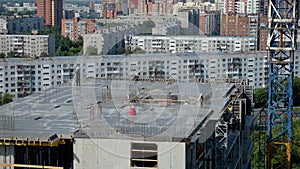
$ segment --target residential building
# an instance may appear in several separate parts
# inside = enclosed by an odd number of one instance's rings
[[[258,50],[266,50],[266,46],[265,39],[267,38],[268,32],[266,31],[261,31],[262,25],[266,25],[267,18],[262,16],[254,15],[245,16],[236,14],[222,14],[221,17],[221,36],[251,36],[256,38],[257,40],[256,44],[260,44],[257,49]]]
[[[219,11],[213,11],[209,12],[201,12],[199,18],[199,34],[202,35],[212,35],[216,36],[220,35],[220,24],[221,20],[220,13]]]
[[[61,20],[63,17],[63,0],[37,0],[37,15],[45,18],[45,25],[48,26],[60,26],[61,24]]]
[[[53,56],[55,53],[55,38],[53,34],[49,35],[0,35],[0,53],[8,54],[11,52],[13,52],[15,56],[24,57],[29,57],[33,58],[43,56]]]
[[[261,14],[263,9],[263,6],[261,6],[265,3],[260,1],[262,0],[224,0],[219,2],[221,6],[221,10],[223,14]]]
[[[67,37],[73,41],[78,41],[79,36],[83,37],[83,35],[88,34],[95,33],[96,27],[96,26],[93,20],[83,20],[79,18],[75,17],[72,19],[62,19],[61,34],[62,36]]]
[[[174,2],[169,0],[154,1],[148,0],[129,0],[128,2],[129,14],[144,15],[152,15],[156,16],[165,15],[171,15],[173,12],[173,6]]]
[[[257,46],[255,37],[237,37],[207,36],[209,37],[203,36],[191,36],[185,35],[187,36],[132,36],[131,44],[131,49],[134,50],[138,48],[143,50],[147,53],[161,53],[159,52],[168,53],[193,52],[215,52],[219,51],[228,52],[245,52],[256,51]]]
[[[260,0],[249,0],[245,1],[247,2],[247,14],[259,14],[263,11],[261,11],[263,6],[262,6],[264,1]]]
[[[30,11],[32,12],[36,10],[38,8],[35,5],[35,3],[31,3],[29,2],[27,3],[21,3],[23,4],[17,3],[13,4],[13,6],[8,5],[4,7],[9,11],[20,12],[26,12]]]
[[[267,87],[268,79],[268,69],[267,52],[249,53],[235,53],[213,52],[201,52],[199,53],[179,53],[173,54],[169,53],[161,54],[146,54],[118,55],[108,55],[69,57],[54,57],[35,59],[9,58],[0,60],[0,93],[10,92],[16,98],[43,91],[47,89],[56,87],[59,85],[66,85],[74,78],[77,67],[80,67],[80,76],[82,82],[92,79],[111,79],[120,80],[124,79],[131,80],[135,77],[149,81],[157,79],[188,83],[189,82],[217,82],[223,79],[242,80],[246,80],[247,84],[255,88]],[[300,62],[299,52],[295,52],[295,77],[300,77],[300,66],[298,66]]]
[[[139,33],[139,30],[137,26],[133,24],[122,24],[124,25],[115,26],[104,28],[102,28],[98,30],[93,34],[87,34],[83,36],[84,40],[83,49],[83,54],[86,55],[90,55],[109,54],[116,54],[117,51],[120,50],[124,49],[125,45],[124,44],[124,39],[125,35],[135,35]]]
[[[12,17],[0,18],[0,33],[5,33],[3,32],[10,34],[20,34],[24,32],[28,32],[34,30],[39,30],[44,29],[45,25],[45,18],[43,17],[14,17],[16,16]]]
[[[7,24],[7,20],[5,19],[0,18],[0,34],[7,34],[8,33]]]

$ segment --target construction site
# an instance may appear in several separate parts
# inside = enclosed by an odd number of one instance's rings
[[[0,167],[5,168],[74,168],[79,169],[88,168],[113,168],[117,169],[124,168],[179,168],[222,168],[226,169],[241,168],[251,168],[250,158],[252,150],[252,142],[249,137],[251,133],[253,119],[252,114],[252,87],[248,85],[246,80],[228,80],[223,79],[213,83],[184,83],[174,80],[133,78],[128,80],[96,79],[81,79],[81,84],[75,74],[73,82],[40,92],[1,106],[0,127]]]
[[[248,169],[253,168],[250,159],[253,149],[253,143],[250,138],[252,132],[254,120],[253,115],[253,88],[247,79],[216,79],[212,82],[204,82],[200,80],[201,76],[193,81],[185,81],[177,79],[171,79],[166,70],[148,69],[149,74],[141,72],[132,76],[116,76],[109,78],[93,78],[83,77],[80,73],[80,67],[75,72],[66,83],[49,88],[16,100],[0,107],[0,167],[7,169],[18,168],[87,169],[95,168],[126,169],[184,169]],[[268,101],[259,114],[259,152],[260,157],[259,168],[277,168],[288,169],[292,168],[291,156],[292,142],[293,85],[294,69],[294,52],[296,48],[296,39],[298,24],[298,1],[288,0],[269,0],[269,8],[268,17],[269,21],[268,54]],[[141,71],[137,67],[141,62],[132,65],[128,64],[127,70]],[[109,72],[119,74],[119,69],[110,67]],[[186,67],[200,70],[199,65],[193,64]],[[195,72],[191,76],[195,77],[200,71]],[[21,87],[20,92],[29,92]],[[120,70],[126,68],[116,64]],[[152,62],[155,67],[160,62]],[[27,73],[23,72],[25,81]]]

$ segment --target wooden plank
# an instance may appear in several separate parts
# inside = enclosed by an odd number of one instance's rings
[[[9,166],[14,167],[22,167],[35,168],[50,169],[63,169],[63,167],[47,166],[36,165],[22,164],[14,164],[0,163],[1,168],[2,167],[6,166],[9,167]]]

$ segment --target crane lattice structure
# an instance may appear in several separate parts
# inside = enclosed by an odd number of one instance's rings
[[[297,24],[298,20],[298,5],[297,7],[298,0],[269,0],[268,20],[269,24],[268,26],[269,30],[268,44],[269,57],[268,55],[269,69],[268,96],[268,138],[267,161],[267,169],[278,168],[291,169],[291,157],[292,135],[292,121],[293,99],[293,89],[292,91],[293,83],[294,61],[294,51],[296,47]]]

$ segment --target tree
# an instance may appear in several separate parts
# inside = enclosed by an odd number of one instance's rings
[[[293,163],[293,168],[300,169],[300,133],[298,132],[293,132],[293,136],[292,151],[292,155],[291,160]],[[297,120],[293,122],[293,131],[299,131],[300,129],[300,120]]]
[[[7,53],[7,57],[9,58],[13,58],[16,57],[16,53],[13,51],[11,51]]]
[[[6,56],[6,54],[4,53],[0,53],[0,58],[5,58]]]
[[[40,55],[40,57],[48,57],[48,54],[46,52],[42,52]]]
[[[6,92],[3,96],[3,101],[2,99],[3,104],[4,104],[8,103],[12,101],[12,96],[8,93]]]
[[[267,102],[268,97],[268,93],[267,88],[258,88],[260,89],[256,89],[254,93],[254,98],[255,108],[260,108],[264,106]]]
[[[300,79],[299,77],[295,77],[294,79],[293,90],[293,102],[294,106],[300,106]]]
[[[0,95],[0,106],[3,105],[3,97],[1,92]]]
[[[142,49],[138,47],[134,49],[132,53],[135,54],[145,54],[146,52]]]
[[[12,97],[9,93],[5,93],[5,94],[0,93],[0,107],[2,105],[10,102],[13,101]]]

